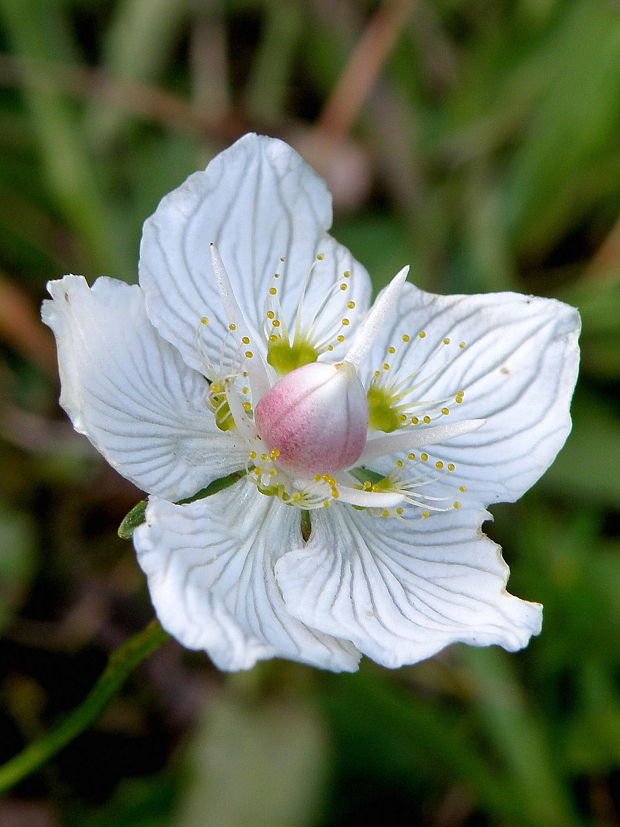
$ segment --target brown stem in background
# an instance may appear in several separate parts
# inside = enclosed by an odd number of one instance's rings
[[[315,128],[336,142],[346,137],[403,28],[413,7],[414,0],[386,0],[374,14],[353,52],[340,78],[323,108]]]
[[[55,353],[52,336],[40,321],[39,314],[28,295],[20,288],[0,273],[0,338],[25,358],[35,364],[46,373],[55,376],[57,371]]]
[[[100,70],[62,64],[29,58],[0,54],[0,86],[21,86],[23,82],[21,74],[25,67],[29,73],[37,73],[37,80],[50,80],[50,87],[56,88],[60,87],[63,92],[84,98],[97,97],[128,109],[135,115],[167,125],[179,131],[211,136],[220,140],[228,140],[228,124],[214,124],[212,118],[194,109],[191,104],[178,96],[149,85],[113,79]]]

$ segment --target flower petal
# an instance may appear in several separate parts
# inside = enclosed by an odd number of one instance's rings
[[[499,548],[479,531],[487,513],[463,509],[411,523],[394,519],[379,519],[347,507],[312,513],[312,533],[306,546],[285,554],[276,565],[276,576],[289,611],[304,623],[323,632],[349,638],[360,651],[386,667],[394,668],[429,657],[450,643],[460,641],[475,645],[499,644],[512,652],[526,645],[531,635],[540,632],[541,607],[509,595],[504,589],[508,573]]]
[[[254,485],[246,480],[210,497],[181,507],[152,497],[146,512],[146,521],[133,535],[140,565],[147,575],[153,603],[163,626],[184,645],[192,649],[205,649],[219,668],[231,671],[250,668],[258,660],[279,656],[337,671],[355,671],[359,655],[350,643],[310,630],[291,615],[285,606],[274,576],[274,563],[284,551],[302,544],[299,509],[284,506],[278,499],[259,494]]]
[[[207,388],[204,378],[186,366],[174,348],[161,338],[146,317],[143,295],[139,287],[108,278],[99,278],[91,289],[82,276],[68,276],[47,285],[53,300],[44,302],[42,316],[56,336],[62,388],[60,402],[69,415],[77,431],[86,435],[112,466],[141,489],[174,500],[192,495],[212,481],[244,466],[248,451],[231,433],[220,431],[205,404]]]
[[[276,272],[280,273],[277,290],[287,326],[293,326],[302,286],[311,267],[316,266],[307,286],[304,304],[304,319],[308,321],[346,270],[352,273],[346,290],[336,290],[330,300],[324,325],[338,324],[343,317],[351,319],[347,331],[353,332],[357,319],[367,308],[371,287],[366,271],[345,248],[325,233],[332,221],[331,198],[324,183],[295,151],[279,140],[248,134],[211,161],[206,170],[192,174],[184,183],[162,200],[153,216],[145,222],[140,254],[140,283],[145,292],[148,316],[164,337],[178,348],[188,365],[202,371],[205,361],[196,345],[199,330],[207,357],[214,363],[231,364],[238,343],[228,332],[226,320],[212,270],[209,242],[215,242],[253,338],[251,347],[265,351],[263,328],[265,303]],[[201,316],[209,318],[209,325],[200,325]],[[355,310],[347,308],[348,301],[356,302]],[[316,255],[321,253],[325,258],[317,262]]]
[[[451,413],[441,423],[472,419],[487,419],[477,431],[452,439],[447,445],[427,447],[434,459],[456,464],[456,471],[450,477],[450,486],[465,485],[472,500],[484,504],[518,499],[549,467],[571,429],[569,406],[578,370],[577,339],[580,325],[577,311],[558,301],[511,293],[464,296],[433,296],[406,283],[397,312],[376,341],[366,371],[365,382],[370,382],[374,370],[385,360],[388,346],[397,349],[389,358],[391,373],[400,377],[414,374],[417,401],[431,400],[438,409],[445,404]],[[454,399],[458,391],[465,391],[460,404]],[[410,336],[412,340],[404,347],[402,338]]]

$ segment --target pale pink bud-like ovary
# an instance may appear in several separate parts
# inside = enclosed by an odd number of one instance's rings
[[[368,405],[365,391],[353,365],[345,361],[337,363],[314,362],[293,370],[277,382],[261,399],[255,408],[255,421],[259,434],[269,448],[279,450],[278,463],[288,470],[301,476],[316,474],[332,474],[354,464],[360,456],[366,443],[368,422]]]

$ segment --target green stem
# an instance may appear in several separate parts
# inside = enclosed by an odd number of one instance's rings
[[[0,797],[16,784],[38,769],[59,752],[97,719],[118,691],[134,668],[167,640],[169,636],[162,628],[157,620],[153,620],[146,628],[129,639],[110,656],[107,666],[97,682],[82,704],[72,711],[66,719],[41,738],[28,746],[21,752],[0,767]]]

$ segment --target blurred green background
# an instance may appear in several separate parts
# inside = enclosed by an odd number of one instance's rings
[[[335,234],[366,265],[378,287],[407,262],[418,285],[437,292],[473,292],[512,289],[556,297],[579,306],[584,321],[582,374],[574,405],[574,430],[565,449],[542,481],[516,505],[497,507],[487,532],[504,546],[514,594],[545,603],[544,633],[519,655],[455,646],[430,661],[391,673],[366,662],[358,675],[337,676],[284,662],[264,663],[248,674],[222,675],[203,657],[169,642],[139,668],[96,725],[0,804],[1,827],[350,827],[364,822],[437,827],[620,825],[620,427],[620,4],[612,0],[399,0],[0,0],[0,760],[7,759],[79,703],[101,672],[109,652],[149,621],[153,611],[130,544],[116,538],[116,526],[141,494],[106,466],[60,412],[53,343],[37,318],[46,280],[68,272],[134,279],[141,224],[165,193],[245,131],[255,130],[287,139],[326,177],[335,196]]]

